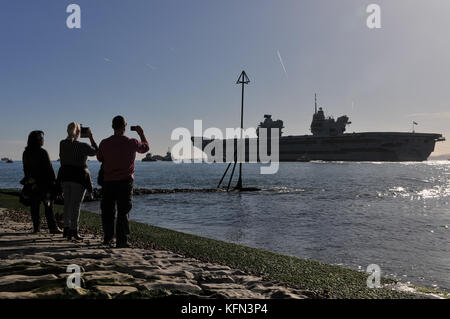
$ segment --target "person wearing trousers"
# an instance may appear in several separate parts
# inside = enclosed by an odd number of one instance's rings
[[[132,207],[133,187],[136,153],[146,153],[149,149],[149,144],[141,127],[136,125],[135,130],[140,138],[140,142],[136,139],[125,136],[126,126],[126,120],[121,116],[116,116],[111,123],[114,130],[114,135],[104,140],[100,143],[99,150],[97,157],[102,164],[103,170],[103,180],[101,208],[103,229],[104,233],[104,244],[110,246],[113,242],[115,217],[116,212],[115,208],[117,204],[116,243],[116,248],[125,248],[129,247],[128,238],[130,233],[129,222],[129,214]]]
[[[57,234],[63,232],[57,226],[53,208],[53,200],[56,190],[56,178],[52,164],[50,160],[48,152],[41,147],[44,145],[44,133],[41,131],[32,131],[29,135],[27,145],[23,154],[23,168],[25,177],[23,181],[30,189],[30,207],[33,225],[34,234],[40,232],[41,221],[40,218],[40,204],[44,203],[46,221],[50,233]]]
[[[90,173],[87,166],[87,162],[88,156],[93,156],[97,155],[98,147],[89,128],[87,131],[87,137],[89,137],[91,145],[77,141],[79,140],[81,132],[81,125],[75,122],[71,122],[67,128],[68,137],[60,142],[60,158],[61,166],[58,175],[58,180],[62,187],[64,198],[64,232],[63,236],[70,240],[83,240],[79,233],[79,220],[81,203],[87,191],[92,191],[92,182]]]

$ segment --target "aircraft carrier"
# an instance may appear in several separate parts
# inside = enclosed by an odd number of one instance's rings
[[[277,129],[279,133],[279,161],[289,162],[317,160],[326,161],[364,161],[383,162],[388,161],[392,162],[407,161],[425,161],[434,150],[436,142],[446,140],[441,134],[431,133],[399,132],[373,132],[345,133],[346,125],[351,124],[348,117],[344,115],[338,118],[326,117],[322,108],[317,108],[317,101],[311,125],[311,135],[289,136],[282,136],[283,120],[272,120],[271,115],[265,115],[265,120],[259,124],[257,131],[256,152],[258,152],[260,143],[259,128]],[[208,149],[212,149],[211,154],[215,157],[215,151],[222,146],[225,161],[226,148],[227,144],[226,140],[209,139],[200,137],[203,151],[209,145]],[[249,139],[245,139],[246,148],[245,161],[249,162],[251,158],[260,158],[249,156]],[[266,140],[270,154],[270,142]],[[236,149],[237,142],[235,138],[234,143]],[[212,162],[215,158],[207,158]],[[271,139],[270,133],[267,139]],[[193,137],[193,141],[197,138]]]

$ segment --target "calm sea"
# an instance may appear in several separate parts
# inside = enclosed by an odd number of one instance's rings
[[[259,175],[259,165],[253,164],[244,165],[244,185],[261,187],[260,192],[236,193],[182,193],[135,196],[132,216],[134,220],[189,233],[338,265],[362,271],[370,264],[379,264],[383,275],[407,282],[450,290],[450,162],[430,162],[421,163],[281,163],[279,171],[276,175]],[[168,162],[137,162],[135,187],[148,188],[215,188],[227,164],[176,164]],[[21,162],[10,164],[0,163],[0,188],[20,188],[19,181],[22,176]],[[85,209],[99,212],[99,203],[84,203]],[[99,167],[98,162],[89,162],[91,171],[95,177]],[[59,164],[55,162],[53,167],[58,168]]]

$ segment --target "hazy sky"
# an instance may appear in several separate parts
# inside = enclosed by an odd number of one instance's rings
[[[205,0],[135,0],[129,1],[107,0],[0,0],[0,109],[0,155],[20,159],[29,132],[37,128],[46,132],[46,148],[54,159],[58,158],[58,141],[64,137],[67,124],[74,120],[91,127],[98,142],[111,134],[111,118],[118,114],[125,115],[130,125],[141,124],[149,137],[152,153],[163,153],[174,143],[170,139],[171,131],[178,126],[193,129],[193,119],[202,119],[205,127],[235,127],[239,126],[240,90],[235,83],[240,72],[245,69],[251,81],[246,90],[245,126],[256,126],[267,112],[286,123],[285,134],[307,134],[312,116],[314,93],[319,93],[319,102],[330,116],[348,115],[353,123],[347,131],[410,131],[413,120],[419,123],[416,131],[442,133],[450,139],[450,91],[449,87],[450,67],[450,0],[370,0],[309,1],[293,0],[229,0],[225,1]],[[71,3],[80,4],[82,12],[82,29],[78,30],[66,28],[66,6]],[[382,29],[371,30],[366,27],[366,7],[371,3],[380,4],[382,11]],[[450,141],[438,145],[435,154],[450,153]]]

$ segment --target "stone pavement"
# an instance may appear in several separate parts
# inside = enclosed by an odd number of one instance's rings
[[[203,298],[307,298],[305,291],[287,287],[282,284],[270,281],[226,266],[204,262],[167,251],[148,249],[117,249],[101,245],[101,238],[86,233],[82,242],[68,241],[60,235],[52,235],[45,229],[38,234],[32,234],[30,223],[14,221],[9,215],[11,211],[0,208],[0,298],[115,298],[119,297],[141,298],[188,295]],[[67,267],[73,263],[81,268],[81,288],[73,289],[67,288]]]

